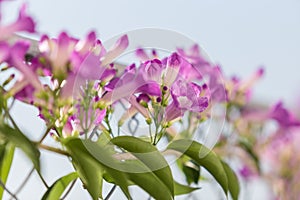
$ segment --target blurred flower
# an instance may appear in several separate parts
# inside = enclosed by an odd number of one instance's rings
[[[26,10],[26,6],[24,3],[19,12],[19,14],[18,18],[14,23],[4,26],[0,26],[0,41],[6,40],[7,39],[17,32],[23,31],[31,33],[35,32],[35,25],[34,21],[31,17],[27,15]]]

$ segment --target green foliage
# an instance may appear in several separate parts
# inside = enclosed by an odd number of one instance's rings
[[[61,196],[70,183],[77,178],[78,178],[78,174],[75,172],[74,172],[62,177],[53,183],[52,185],[43,196],[42,199],[43,200],[59,200]]]
[[[229,191],[233,199],[234,200],[238,200],[238,198],[240,190],[239,182],[237,177],[235,173],[234,172],[227,163],[223,162],[222,163],[222,164],[226,173],[228,179],[228,183]]]
[[[235,188],[238,188],[238,183],[237,179],[234,178],[232,172],[228,166],[225,170],[224,165],[217,155],[212,151],[203,145],[194,141],[182,139],[181,140],[177,140],[171,143],[168,147],[168,149],[172,149],[180,152],[188,156],[194,160],[197,163],[202,166],[208,171],[209,171],[216,180],[221,186],[222,187],[224,192],[227,194],[228,190],[233,193],[232,197],[238,196],[238,190]]]
[[[35,168],[39,173],[40,169],[40,163],[39,159],[40,153],[37,147],[22,133],[19,130],[11,128],[11,127],[5,124],[2,123],[4,122],[0,122],[0,136],[1,136],[6,140],[17,147],[19,147],[27,156],[32,162]]]
[[[13,160],[15,148],[12,144],[5,141],[1,141],[0,139],[0,176],[2,182],[5,183],[6,183],[9,173],[11,165]],[[3,194],[4,190],[1,186],[0,188],[0,199],[2,199]]]
[[[127,197],[131,199],[128,189],[128,182],[124,174],[119,171],[108,166],[108,162],[112,166],[117,166],[116,161],[112,158],[111,154],[102,146],[96,143],[89,140],[83,140],[76,138],[68,138],[63,142],[69,153],[72,159],[72,162],[79,175],[79,176],[83,183],[85,188],[89,191],[93,199],[98,199],[98,197],[102,198],[102,188],[103,174],[108,173],[114,182],[119,185],[122,190]],[[100,161],[106,161],[107,163],[104,163]]]
[[[132,153],[135,157],[146,165],[146,166],[150,169],[146,171],[150,171],[154,173],[167,187],[171,195],[175,194],[174,193],[173,182],[173,178],[170,167],[165,159],[162,155],[157,149],[157,148],[150,143],[137,138],[132,136],[121,136],[115,138],[110,141],[119,147],[120,147]]]
[[[125,163],[126,169],[130,169],[130,172],[127,173],[132,181],[141,187],[149,193],[152,197],[159,199],[172,199],[174,196],[174,183],[173,178],[170,167],[165,159],[155,146],[150,143],[137,138],[132,136],[121,136],[115,138],[110,141],[119,147],[120,147],[128,151],[134,155],[138,159],[134,162],[129,162]],[[136,169],[133,167],[137,167],[137,166],[141,168]],[[158,192],[163,189],[162,193]],[[145,164],[144,168],[141,167]],[[131,165],[135,163],[135,166]],[[132,171],[133,168],[136,171]]]
[[[188,194],[196,190],[201,189],[197,187],[195,188],[185,185],[183,185],[175,181],[174,182],[174,191],[176,196],[186,194]]]

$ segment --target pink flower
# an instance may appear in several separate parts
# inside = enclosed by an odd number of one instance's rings
[[[4,26],[0,26],[0,41],[3,40],[5,40],[10,37],[16,32],[25,31],[31,33],[35,32],[35,24],[32,18],[26,14],[26,6],[24,3],[19,12],[19,16],[17,20],[13,23],[9,25]]]
[[[141,68],[141,72],[145,80],[151,80],[156,82],[160,84],[162,83],[162,76],[163,66],[161,61],[157,59],[153,59],[153,60],[146,61],[146,62],[142,64]]]
[[[290,111],[283,107],[283,103],[281,102],[279,102],[273,106],[270,110],[269,113],[269,117],[277,121],[281,127],[286,128],[294,126],[300,126],[300,122]]]
[[[167,63],[164,76],[164,85],[170,87],[177,78],[180,68],[182,62],[182,58],[176,53],[173,53],[172,55],[167,58]]]
[[[197,113],[203,112],[208,106],[208,98],[206,97],[202,97],[200,96],[201,92],[201,87],[198,85],[194,83],[186,82],[182,80],[178,79],[172,86],[171,89],[171,93],[173,101],[166,109],[166,121],[171,121],[179,117],[183,116],[183,115],[185,111],[189,111]]]
[[[111,50],[107,51],[102,45],[100,41],[94,41],[94,45],[90,49],[86,55],[78,59],[77,64],[74,69],[70,72],[67,78],[66,83],[62,91],[63,96],[67,97],[72,95],[72,94],[76,96],[80,90],[80,87],[88,80],[99,80],[105,82],[111,80],[116,73],[116,70],[113,65],[107,65],[112,63],[115,56],[119,56],[124,50],[128,44],[128,40],[127,36],[122,36],[117,42]],[[94,36],[88,35],[85,43],[91,44],[91,40],[94,39]],[[84,47],[88,45],[78,45],[88,49]],[[76,45],[76,47],[79,42],[80,44],[80,40]]]
[[[109,50],[107,52],[101,59],[101,63],[103,67],[104,66],[113,62],[115,58],[116,58],[121,55],[128,46],[128,37],[127,35],[123,35],[120,39],[118,39],[114,46]]]
[[[10,53],[10,49],[9,45],[5,42],[2,42],[1,40],[0,45],[0,63],[2,63],[6,61],[7,61],[7,60],[9,57]]]
[[[144,62],[145,61],[150,60],[150,58],[144,50],[145,49],[139,48],[138,48],[135,53],[136,53],[136,55],[140,60],[140,61]]]
[[[175,104],[178,108],[192,111],[193,112],[200,112],[204,111],[207,107],[208,105],[208,101],[207,97],[200,97],[201,90],[200,86],[194,83],[187,83],[181,80],[178,80],[172,85],[171,92],[172,97]]]
[[[177,51],[181,57],[182,56],[185,59],[190,63],[194,65],[198,65],[199,68],[199,65],[203,66],[210,65],[210,64],[207,60],[201,53],[198,45],[196,44],[191,47],[191,48],[186,51],[180,48],[177,49]]]
[[[47,58],[47,59],[50,63],[52,68],[51,70],[55,77],[60,75],[58,74],[66,74],[67,70],[67,65],[70,61],[70,58],[74,50],[74,48],[78,40],[75,39],[68,36],[67,33],[63,32],[58,36],[58,39],[49,39],[48,36],[44,35],[41,39],[39,45],[39,49],[43,56]]]
[[[243,166],[240,170],[239,168],[239,173],[244,179],[249,180],[249,179],[254,177],[257,176],[257,173],[248,166],[247,165],[243,165]]]
[[[15,43],[11,49],[11,58],[13,66],[22,73],[22,79],[26,82],[31,84],[35,89],[40,90],[43,88],[37,74],[36,74],[34,70],[37,67],[32,65],[34,64],[27,63],[24,61],[25,55],[27,51],[29,48],[29,43],[22,41]]]
[[[145,80],[143,74],[141,73],[136,73],[136,70],[135,65],[131,65],[120,78],[116,79],[113,80],[113,84],[109,84],[109,87],[105,87],[110,90],[110,91],[106,93],[104,97],[101,100],[106,103],[105,104],[109,105],[123,98],[129,97],[133,94],[138,93],[143,93],[151,95],[160,95],[161,93],[159,84],[154,81],[150,80]]]

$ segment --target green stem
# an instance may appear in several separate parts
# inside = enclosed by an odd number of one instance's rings
[[[47,127],[47,128],[45,132],[39,141],[39,143],[42,143],[44,139],[45,139],[49,132],[52,128],[52,126],[51,126]]]
[[[47,150],[53,152],[63,155],[68,156],[70,156],[69,153],[63,150],[49,146],[42,144],[38,143],[37,145],[39,148]]]

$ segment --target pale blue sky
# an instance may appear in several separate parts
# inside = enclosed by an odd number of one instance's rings
[[[296,71],[300,66],[300,0],[253,0],[249,1],[233,0],[197,0],[192,1],[174,0],[153,0],[149,1],[133,0],[112,0],[108,1],[96,0],[81,1],[77,0],[29,0],[29,11],[37,18],[39,32],[48,33],[53,36],[57,35],[61,30],[65,30],[74,35],[81,37],[90,30],[96,30],[104,41],[117,34],[134,29],[148,27],[165,28],[180,32],[198,42],[206,51],[213,60],[221,64],[227,75],[237,74],[247,76],[259,66],[264,65],[267,71],[265,79],[257,86],[257,93],[271,101],[274,101],[279,98],[290,102],[296,94],[300,95],[300,90],[297,86],[300,82]],[[12,10],[16,10],[15,3],[8,12],[10,15]]]
[[[300,89],[296,87],[300,82],[297,71],[300,66],[300,0],[253,0],[249,1],[233,0],[197,0],[192,1],[174,0],[153,0],[149,1],[133,0],[112,0],[108,1],[90,0],[85,1],[71,0],[29,0],[30,12],[38,19],[40,31],[55,35],[61,30],[67,30],[74,35],[83,36],[88,30],[96,29],[103,41],[116,34],[134,29],[148,27],[166,28],[180,32],[190,37],[201,45],[214,61],[221,63],[226,74],[238,74],[246,76],[261,65],[265,66],[267,71],[265,79],[259,84],[257,93],[270,100],[274,101],[279,98],[291,101],[296,94],[300,95]]]

